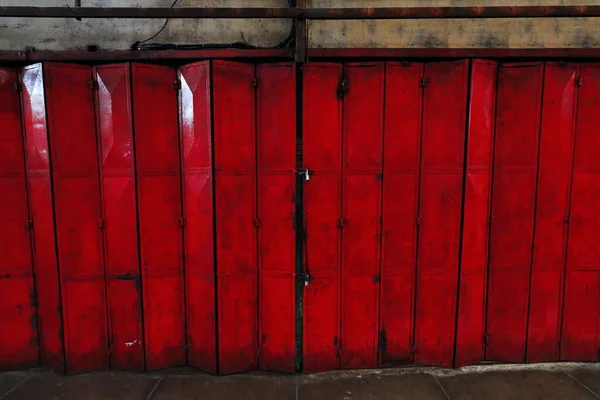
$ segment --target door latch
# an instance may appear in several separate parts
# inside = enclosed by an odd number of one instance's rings
[[[298,175],[304,177],[304,181],[309,181],[310,179],[310,175],[311,171],[307,168],[302,168],[298,170]]]
[[[304,286],[308,286],[310,282],[310,275],[307,273],[299,273],[295,275],[304,282]]]

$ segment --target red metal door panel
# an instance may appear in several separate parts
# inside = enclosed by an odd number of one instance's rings
[[[491,188],[492,163],[496,94],[497,63],[493,61],[473,60],[471,70],[471,77],[466,164],[466,175],[464,193],[462,243],[456,343],[455,366],[461,366],[477,363],[483,360],[484,351],[486,276],[488,257],[488,242]]]
[[[91,67],[56,63],[44,64],[50,145],[52,159],[55,202],[56,225],[63,305],[67,372],[71,373],[107,369],[109,355],[106,308],[105,277],[103,253],[101,201],[99,187],[98,158],[96,142],[93,95],[89,83],[92,77]]]
[[[257,273],[257,239],[255,225],[257,221],[256,194],[256,141],[255,118],[255,92],[253,86],[255,66],[216,60],[212,65],[213,69],[213,122],[215,161],[216,250],[217,268],[218,345],[219,372],[224,374],[257,369]]]
[[[186,286],[188,357],[189,364],[206,372],[217,373],[216,346],[216,323],[214,245],[213,230],[213,187],[212,162],[210,62],[206,61],[183,66],[179,70],[179,78],[181,85],[179,100],[183,196],[184,200],[183,209],[185,222],[184,251]]]
[[[338,224],[341,214],[341,183],[342,103],[337,97],[337,91],[342,71],[342,64],[311,63],[304,66],[303,74],[303,132],[304,166],[310,170],[310,181],[305,181],[303,198],[306,224],[305,262],[305,273],[310,274],[310,283],[304,287],[303,304],[303,372],[315,372],[340,368],[338,353],[340,341],[340,231]]]
[[[33,366],[39,364],[37,318],[33,276],[31,244],[29,230],[29,215],[21,123],[21,116],[19,95],[16,89],[18,84],[18,76],[15,70],[0,68],[0,121],[2,121],[2,133],[0,137],[0,208],[0,288],[0,368],[11,368]]]
[[[383,148],[384,64],[380,63],[354,63],[346,66],[344,72],[350,88],[343,101],[343,159],[342,232],[341,349],[341,368],[372,368],[377,365],[378,355],[377,341],[378,337],[380,265],[381,207],[381,187]]]
[[[346,174],[344,181],[344,213],[346,220],[342,235],[342,275],[342,368],[374,368],[377,364],[377,345],[379,281],[378,244],[381,181],[376,178],[375,174],[367,175],[350,175]]]
[[[513,64],[501,64],[498,71],[498,83],[492,209],[491,218],[487,314],[486,331],[487,338],[486,359],[496,361],[523,362],[525,358],[526,333],[535,205],[538,146],[543,69],[543,63],[517,63]]]
[[[257,307],[257,281],[254,274],[240,274],[233,277],[224,277],[219,279],[218,318],[219,328],[226,327],[233,327],[234,331],[220,331],[219,340],[219,369],[221,374],[231,373],[256,369],[257,351],[256,347],[257,317],[255,312]],[[221,341],[227,343],[227,345],[221,345]]]
[[[598,361],[598,316],[600,312],[598,301],[600,297],[600,275],[597,271],[581,270],[567,271],[564,295],[565,299],[563,313],[561,360],[582,361]]]
[[[527,362],[555,361],[559,359],[559,333],[566,248],[567,228],[566,220],[569,210],[569,202],[574,132],[574,117],[576,109],[576,95],[578,68],[577,64],[565,64],[547,63],[545,68],[540,141],[536,213],[530,295],[528,335],[527,340]]]
[[[468,76],[468,60],[425,64],[422,130],[419,219],[420,223],[418,241],[415,333],[415,363],[431,365],[451,366],[453,361],[456,313],[459,244],[462,203],[462,191]]]
[[[600,104],[600,64],[580,64],[580,81],[575,138],[575,147],[573,169],[568,241],[560,358],[564,360],[598,360],[599,347],[598,321],[600,313],[600,279],[599,275],[600,255],[599,247],[600,235],[598,228],[600,221],[600,188],[597,183],[600,178],[600,160],[597,155],[600,144],[600,137],[598,133],[598,108]]]
[[[186,361],[186,347],[183,265],[182,260],[181,194],[177,100],[175,88],[176,72],[174,68],[154,65],[132,64],[134,124],[135,129],[134,142],[138,189],[138,203],[143,295],[146,369],[153,370],[184,365]]]
[[[383,182],[381,291],[380,300],[379,365],[388,366],[412,361],[414,301],[414,277],[416,262],[416,223],[418,202],[422,100],[422,91],[420,83],[423,77],[423,64],[390,63],[386,64],[386,81],[384,155],[385,178]]]
[[[257,65],[256,73],[258,81],[257,96],[257,148],[258,170],[258,216],[260,223],[258,235],[259,283],[259,368],[285,372],[295,372],[295,233],[293,228],[295,211],[295,187],[296,135],[295,98],[296,70],[293,63]]]
[[[50,157],[46,124],[46,108],[42,64],[35,64],[24,68],[20,72],[22,113],[25,148],[30,213],[33,224],[32,242],[34,247],[33,258],[34,271],[36,278],[36,290],[38,306],[38,324],[41,365],[52,369],[57,372],[65,372],[65,364],[61,299],[56,249],[54,216],[53,209],[53,196],[51,188]]]
[[[94,68],[98,144],[100,156],[99,162],[103,205],[103,215],[106,225],[104,232],[107,285],[108,312],[111,346],[110,364],[112,369],[137,370],[144,370],[143,335],[141,301],[141,281],[138,254],[138,240],[131,109],[130,102],[130,71],[129,64],[116,64]]]
[[[293,373],[295,369],[295,305],[295,283],[292,278],[284,279],[273,277],[263,276],[260,285],[260,351],[259,355],[260,369]]]

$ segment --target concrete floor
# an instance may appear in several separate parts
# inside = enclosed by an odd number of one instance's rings
[[[600,364],[570,364],[543,364],[532,366],[497,366],[469,367],[457,370],[448,370],[424,368],[348,371],[296,376],[258,373],[220,377],[184,370],[180,370],[157,374],[138,374],[107,372],[64,377],[41,371],[8,372],[0,374],[0,399],[45,400],[63,399],[90,400],[119,399],[161,400],[172,399],[237,399],[250,400],[293,399],[330,400],[421,399],[425,400],[472,399],[600,399]]]

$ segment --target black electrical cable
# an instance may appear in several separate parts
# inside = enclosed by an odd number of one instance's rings
[[[165,28],[169,22],[169,18],[166,18],[164,23],[160,29],[153,35],[150,37],[142,41],[138,41],[133,44],[131,48],[137,49],[140,45],[149,41],[153,39],[159,35]],[[174,0],[170,7],[171,8],[173,8],[179,0]]]
[[[285,48],[293,44],[295,40],[295,36],[296,26],[295,21],[292,25],[289,35],[283,40],[272,47],[266,46],[256,46],[245,42],[221,43],[197,44],[185,44],[163,43],[152,43],[144,44],[156,37],[162,32],[170,19],[167,18],[159,31],[149,38],[142,41],[137,41],[132,45],[132,49],[140,51],[157,50],[172,50],[176,49],[183,50],[221,49],[280,49]],[[291,7],[296,7],[296,0],[287,0],[288,6]],[[176,0],[172,3],[170,8],[173,8],[179,0]]]

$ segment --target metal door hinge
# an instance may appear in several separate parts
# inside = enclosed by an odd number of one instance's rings
[[[380,173],[376,174],[375,178],[379,181],[383,181],[383,173]]]
[[[93,78],[90,78],[88,81],[88,87],[92,90],[97,90],[99,89],[99,85],[97,80]]]
[[[33,230],[33,220],[31,219],[26,222],[26,230],[30,230],[29,231]]]
[[[422,221],[422,219],[419,215],[419,217],[416,217],[415,220],[415,225],[417,226],[421,225]]]
[[[494,218],[490,215],[488,218],[488,225],[490,225],[494,222]]]
[[[425,88],[430,82],[429,78],[423,77],[420,81],[419,85],[420,85],[421,88]]]
[[[260,228],[262,225],[262,221],[258,218],[254,218],[253,221],[253,226],[256,228]]]
[[[260,357],[260,350],[261,349],[257,348],[255,350],[255,358],[258,360]]]
[[[372,279],[372,282],[375,283],[379,283],[380,281],[380,275],[374,275]]]
[[[345,218],[341,217],[343,218],[339,218],[338,223],[338,228],[343,228],[345,224],[346,221]]]
[[[18,80],[16,80],[14,86],[16,92],[21,92],[22,90],[22,85],[20,81]]]
[[[182,227],[182,228],[186,226],[186,222],[185,218],[181,217],[182,218],[178,218],[177,221],[180,227]]]
[[[254,77],[251,84],[254,89],[257,89],[258,87],[259,82],[257,77]]]
[[[579,87],[583,86],[584,81],[583,77],[579,77],[577,80],[577,86]]]
[[[100,219],[97,220],[97,225],[98,229],[105,229],[106,225],[106,224],[105,220],[104,220],[100,218]]]
[[[572,217],[570,214],[566,216],[565,219],[565,223],[569,224],[570,223],[572,222]]]
[[[342,351],[341,345],[340,343],[337,351],[337,357],[338,359],[342,359],[343,349]]]
[[[413,343],[412,348],[411,346],[411,350],[413,357],[416,354],[417,350],[416,344]]]
[[[488,334],[484,334],[483,337],[483,343],[485,348],[487,348],[489,343],[489,336]]]
[[[177,91],[181,90],[181,80],[178,78],[176,78],[173,83],[174,90]]]
[[[348,89],[349,83],[348,79],[346,75],[342,74],[339,81],[337,92],[337,96],[339,100],[342,100],[348,93]]]

